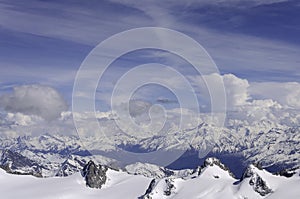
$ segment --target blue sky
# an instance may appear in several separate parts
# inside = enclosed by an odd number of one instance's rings
[[[0,0],[0,93],[10,92],[13,86],[27,84],[40,84],[53,87],[59,91],[70,104],[74,79],[82,61],[97,44],[112,35],[128,29],[149,26],[156,26],[170,28],[185,33],[202,44],[214,60],[222,74],[231,74],[251,82],[299,82],[300,72],[300,2],[296,0],[249,0],[245,1],[237,0],[169,1],[123,1],[119,0],[103,1],[42,1],[30,0],[26,1],[8,0]],[[112,79],[108,74],[106,82],[109,82],[133,65],[137,65],[152,59],[164,63],[171,63],[185,75],[189,75],[194,72],[187,65],[181,64],[179,59],[162,54],[144,51],[129,54],[121,58],[114,63],[110,74],[115,74]],[[170,97],[169,93],[161,88],[158,92]],[[155,93],[155,98],[159,98],[160,94]],[[99,93],[106,92],[105,87]],[[105,103],[103,99],[99,103]]]

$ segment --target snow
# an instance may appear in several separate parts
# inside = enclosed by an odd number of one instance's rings
[[[170,198],[177,199],[187,198],[191,199],[196,198],[232,198],[234,194],[234,188],[231,186],[236,180],[230,176],[228,172],[223,170],[219,167],[214,165],[204,169],[204,170],[199,177],[189,179],[185,180],[181,178],[173,179],[173,183],[175,188],[171,197],[164,195],[164,191],[166,188],[166,184],[164,180],[161,180],[157,185],[150,196],[154,199]]]
[[[294,198],[299,198],[300,194],[300,180],[299,173],[297,173],[293,176],[289,178],[288,178],[281,176],[273,175],[265,170],[261,170],[257,168],[250,164],[250,168],[262,178],[272,190],[272,193],[266,196],[266,198],[271,199],[289,198],[293,199]],[[245,179],[240,185],[238,191],[241,195],[249,195],[250,189],[251,191],[251,187],[249,184],[249,179]],[[255,194],[257,195],[252,197],[253,198],[259,198],[260,194]]]
[[[79,173],[66,177],[38,178],[31,176],[14,175],[5,173],[6,172],[0,169],[0,188],[1,198],[12,199],[18,198],[31,199],[80,199],[85,198],[89,199],[98,198],[112,199],[121,198],[137,198],[144,194],[145,188],[150,183],[151,179],[141,176],[130,175],[126,173],[109,170],[108,175],[109,180],[102,189],[94,189],[86,187],[84,179]]]
[[[185,180],[181,178],[172,179],[171,181],[175,188],[170,196],[166,196],[164,192],[167,188],[166,177],[158,182],[150,195],[151,199],[168,199],[166,198],[179,199],[185,198],[194,199],[216,199],[220,198],[241,199],[257,199],[264,198],[279,199],[284,198],[295,199],[300,197],[300,178],[298,174],[291,178],[273,175],[264,170],[260,170],[254,167],[251,168],[265,180],[271,187],[273,191],[270,195],[262,196],[253,190],[253,189],[249,184],[249,178],[245,178],[240,184],[239,180],[235,179],[226,171],[215,165],[212,166],[209,166],[203,170],[200,176]]]
[[[144,163],[136,162],[138,163],[130,164],[132,165],[127,165],[125,168],[128,173],[135,174],[143,175],[143,176],[155,178],[161,178],[166,176],[166,175],[163,169],[156,165]]]
[[[253,166],[249,166],[253,171],[266,181],[268,186],[270,186],[273,192],[265,196],[258,195],[249,184],[249,178],[246,178],[241,182],[231,176],[228,171],[224,170],[217,165],[213,164],[203,168],[199,176],[194,174],[187,178],[182,178],[176,175],[160,179],[156,179],[156,183],[149,196],[153,199],[180,199],[184,198],[193,199],[216,199],[220,198],[241,199],[279,199],[283,198],[298,199],[300,195],[300,180],[299,171],[292,177],[288,178],[281,176],[276,176]],[[125,199],[131,199],[140,197],[144,194],[152,179],[141,175],[132,175],[125,172],[108,169],[107,173],[107,180],[101,189],[93,189],[86,186],[84,179],[79,172],[67,177],[38,178],[31,176],[6,174],[4,170],[0,170],[0,188],[1,198],[12,199],[16,198],[41,199],[91,199],[95,198],[116,199],[122,198]],[[170,186],[172,183],[170,195],[166,196],[165,192]]]
[[[26,157],[51,170],[55,170],[72,154],[83,154],[81,156],[87,156],[86,149],[98,156],[97,162],[104,164],[110,165],[120,161],[120,166],[124,166],[135,163],[135,159],[127,154],[116,159],[114,152],[120,150],[118,146],[123,145],[132,146],[139,145],[141,149],[148,151],[159,149],[169,149],[175,151],[184,151],[191,148],[201,151],[205,148],[203,144],[214,140],[214,147],[211,148],[213,153],[220,153],[229,154],[238,153],[242,155],[246,164],[259,161],[265,168],[274,164],[292,166],[300,166],[300,133],[300,127],[290,127],[274,123],[270,121],[261,121],[254,124],[248,125],[243,124],[224,127],[220,127],[204,123],[193,128],[186,129],[181,132],[176,132],[156,137],[151,137],[141,140],[137,138],[123,134],[113,128],[108,140],[101,137],[78,137],[59,134],[59,129],[56,134],[49,134],[33,136],[22,136],[14,138],[3,136],[0,132],[0,149],[6,149],[17,152]],[[158,164],[166,159],[174,160],[172,156],[159,159],[158,162],[152,162],[150,158],[144,158],[145,162]],[[108,120],[106,126],[111,127],[112,121]],[[138,157],[139,153],[134,153],[134,157]],[[181,140],[182,144],[178,144],[178,140]],[[45,170],[43,175],[48,176]],[[167,164],[160,164],[161,167]],[[0,129],[5,128],[0,125]],[[49,176],[53,172],[48,172]],[[179,157],[174,156],[175,160]],[[89,157],[90,160],[95,157]]]

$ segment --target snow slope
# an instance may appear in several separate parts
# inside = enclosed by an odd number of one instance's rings
[[[7,174],[5,171],[0,169],[0,188],[1,198],[10,199],[22,198],[25,199],[87,199],[102,198],[108,199],[127,198],[137,198],[143,194],[151,179],[142,176],[130,175],[126,173],[112,170],[107,170],[108,179],[106,185],[101,189],[93,189],[85,186],[85,182],[80,173],[79,173],[66,177],[38,178],[31,176]]]
[[[249,166],[244,175],[242,181],[235,179],[227,168],[215,158],[208,158],[203,166],[186,175],[182,176],[175,172],[167,177],[157,178],[159,175],[154,175],[155,178],[146,177],[142,175],[133,175],[123,171],[119,171],[108,169],[106,173],[107,180],[101,189],[93,189],[86,186],[86,182],[79,172],[70,176],[64,177],[38,178],[27,175],[15,175],[6,173],[4,170],[0,170],[0,188],[1,198],[10,199],[20,198],[29,199],[90,199],[96,198],[115,199],[139,199],[186,199],[217,199],[221,198],[230,199],[279,199],[283,198],[298,199],[300,195],[300,181],[299,171],[298,169],[292,177],[277,176],[258,168],[253,165]],[[261,182],[264,181],[266,186],[272,191],[262,196],[256,189],[260,191],[264,188]],[[157,170],[156,167],[146,164],[145,167],[150,170],[155,169],[152,174],[156,172],[160,174],[161,170]],[[129,167],[135,171],[144,171],[141,164],[137,164],[137,170],[133,165]],[[148,175],[148,172],[142,174]]]
[[[143,198],[160,199],[181,199],[185,198],[194,199],[217,199],[221,198],[230,199],[257,199],[266,198],[279,199],[283,198],[296,199],[300,198],[300,182],[299,171],[293,177],[289,178],[281,176],[276,176],[264,170],[261,170],[251,164],[246,172],[248,172],[248,176],[241,181],[234,178],[225,168],[225,171],[221,162],[216,164],[212,161],[218,162],[218,159],[211,158],[207,160],[212,162],[212,163],[203,167],[198,171],[200,176],[192,175],[190,179],[177,178],[167,177],[169,178],[164,178],[158,181],[150,192]],[[271,190],[271,192],[265,195],[261,195],[257,190],[262,192],[263,186],[258,182],[262,181],[256,181],[252,184],[250,180],[261,178]]]

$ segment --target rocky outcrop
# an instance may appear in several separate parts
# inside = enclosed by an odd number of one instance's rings
[[[169,178],[167,178],[166,180],[165,178],[166,188],[164,191],[164,195],[169,196],[173,193],[172,192],[175,188],[174,183],[173,185],[173,180]]]
[[[100,189],[107,179],[106,173],[108,169],[108,167],[101,165],[97,165],[92,161],[90,160],[83,168],[82,172],[82,176],[83,176],[86,182],[86,185],[91,188],[96,188]]]
[[[156,180],[154,178],[150,183],[144,195],[138,198],[141,199],[151,199],[152,197],[151,198],[150,194],[153,190],[156,184]]]
[[[252,186],[253,190],[260,194],[261,196],[265,196],[272,192],[272,190],[267,184],[265,180],[261,177],[257,171],[257,170],[261,170],[259,169],[253,165],[250,165],[246,170],[243,175],[241,181],[245,179],[249,179],[249,185]]]
[[[167,178],[160,180],[154,179],[151,181],[144,195],[138,198],[141,199],[152,199],[153,192],[154,193],[158,191],[159,190],[155,190],[156,186],[160,186],[163,187],[162,192],[163,190],[162,194],[166,196],[170,196],[175,193],[174,192],[174,191],[176,188],[174,184],[174,179],[172,178]]]

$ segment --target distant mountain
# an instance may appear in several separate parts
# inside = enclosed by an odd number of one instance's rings
[[[121,163],[119,157],[119,150],[127,150],[134,154],[142,155],[148,151],[163,150],[172,152],[172,150],[187,150],[183,155],[167,167],[174,170],[183,169],[194,169],[199,165],[203,164],[206,156],[199,158],[199,151],[201,152],[203,143],[211,143],[211,150],[207,155],[216,157],[226,164],[236,176],[241,177],[248,164],[259,162],[263,167],[274,173],[282,170],[300,166],[300,128],[277,125],[267,121],[263,121],[250,126],[242,125],[223,127],[218,127],[203,123],[196,127],[184,130],[181,132],[151,137],[140,140],[140,139],[120,133],[112,134],[109,141],[94,137],[89,137],[81,138],[74,136],[48,134],[37,136],[0,137],[0,148],[1,152],[0,166],[4,167],[8,167],[13,171],[21,170],[39,176],[67,176],[75,172],[91,159],[95,159],[99,163],[110,166],[124,168],[128,165],[134,164],[137,160],[128,158],[125,155]],[[21,164],[11,160],[18,156],[23,160]],[[27,169],[36,165],[33,171]],[[178,146],[178,138],[183,144]],[[137,173],[148,172],[139,170]],[[160,175],[164,175],[163,173],[168,171],[162,171]],[[12,165],[8,162],[14,162]]]
[[[0,151],[0,158],[1,156],[0,163],[0,167],[5,170],[9,173],[24,175],[31,175],[39,177],[42,177],[42,173],[43,165],[40,165],[36,162],[16,152],[14,152],[6,149]]]

